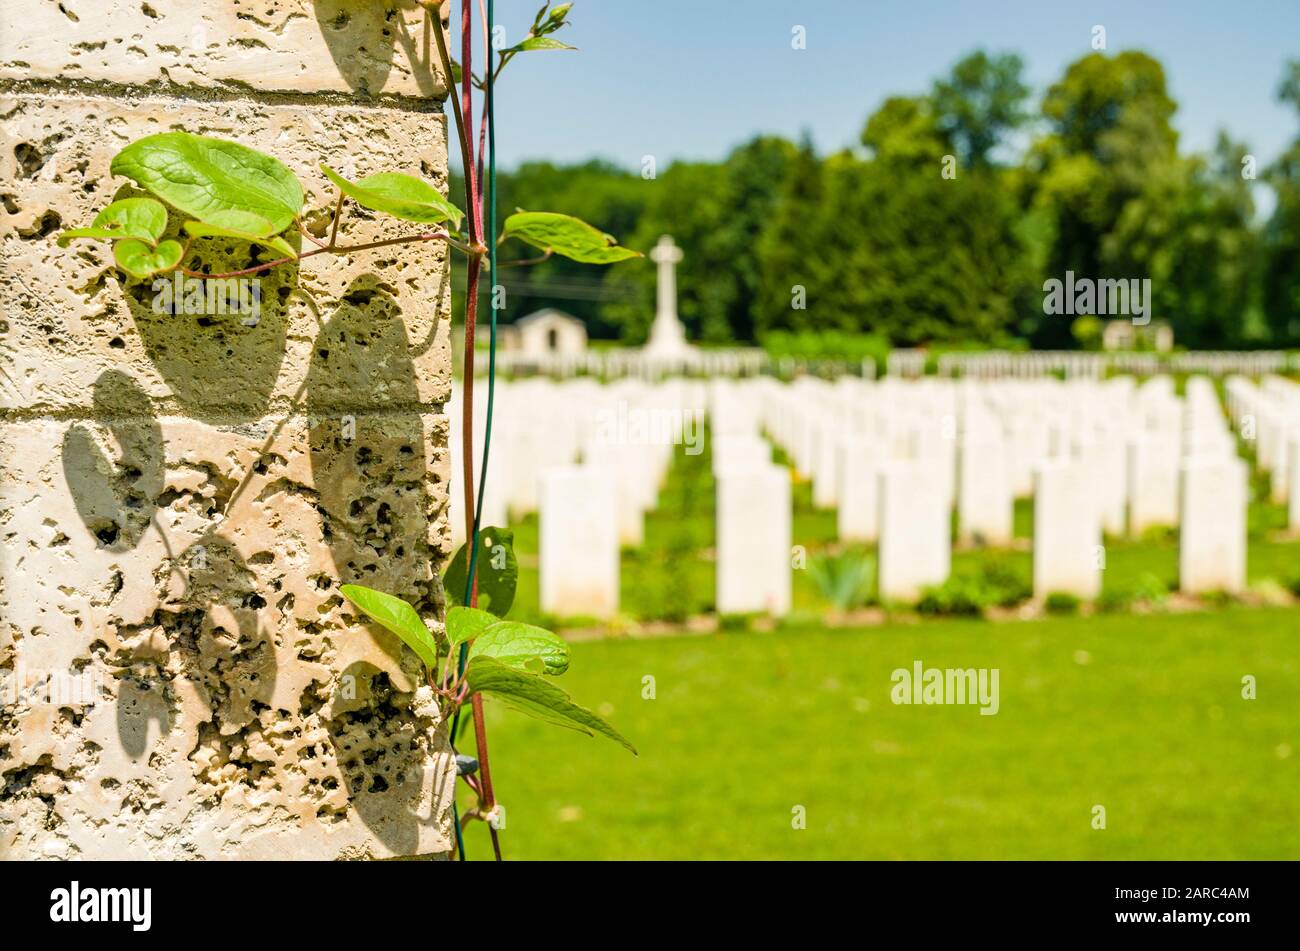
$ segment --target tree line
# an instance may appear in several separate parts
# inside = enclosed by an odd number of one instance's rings
[[[721,162],[676,162],[651,177],[598,160],[568,167],[532,161],[499,176],[499,209],[563,207],[644,251],[666,232],[686,251],[678,270],[679,311],[691,339],[718,345],[782,342],[781,346],[843,350],[865,335],[897,346],[1051,347],[1096,346],[1099,321],[1044,314],[1044,282],[1051,278],[1150,279],[1152,317],[1170,322],[1180,345],[1197,348],[1300,346],[1300,134],[1279,160],[1262,167],[1244,144],[1221,132],[1210,154],[1180,152],[1163,66],[1145,52],[1092,53],[1071,64],[1033,108],[1020,57],[976,51],[920,95],[888,97],[864,123],[858,147],[822,156],[809,143],[762,135],[738,147]],[[561,259],[532,267],[503,269],[507,321],[542,307],[556,306],[585,320],[592,338],[644,341],[654,312],[654,267],[634,262],[597,272]],[[1289,63],[1276,94],[1300,113],[1300,59]],[[1277,199],[1267,220],[1258,220],[1253,191],[1263,182]]]

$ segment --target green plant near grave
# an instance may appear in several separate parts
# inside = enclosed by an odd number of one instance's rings
[[[1076,595],[1066,592],[1052,592],[1047,595],[1044,604],[1045,610],[1050,614],[1059,616],[1077,614],[1081,606],[1081,599]]]
[[[991,607],[1011,608],[1027,600],[1032,592],[1028,579],[1008,560],[998,555],[985,555],[974,567],[964,566],[954,571],[943,584],[925,589],[917,605],[918,612],[928,616],[980,617]]]
[[[1177,584],[1171,585],[1152,572],[1144,572],[1132,589],[1133,600],[1160,606],[1167,601],[1169,593]]]
[[[1095,606],[1098,612],[1104,614],[1114,614],[1127,612],[1133,603],[1133,596],[1130,591],[1120,588],[1109,588],[1103,587],[1095,602]]]
[[[283,161],[239,143],[173,130],[134,140],[113,158],[110,171],[132,181],[144,194],[112,202],[87,226],[66,230],[57,238],[61,247],[78,238],[111,242],[113,260],[131,284],[178,272],[192,279],[214,282],[252,276],[314,258],[342,257],[378,249],[440,241],[465,256],[464,367],[473,368],[480,279],[486,262],[495,289],[498,246],[512,239],[529,247],[534,256],[501,264],[533,264],[557,254],[581,263],[610,264],[642,256],[578,218],[554,212],[518,210],[507,217],[496,236],[493,96],[496,83],[510,61],[525,52],[573,49],[553,35],[567,25],[572,4],[543,2],[523,40],[507,49],[493,50],[493,2],[487,0],[482,49],[489,65],[481,76],[472,72],[475,0],[461,0],[461,60],[451,59],[437,9],[452,0],[420,0],[429,12],[443,74],[453,85],[447,104],[455,124],[465,181],[465,208],[458,207],[424,178],[382,169],[353,180],[324,165],[320,170],[336,189],[326,226],[319,235],[307,227],[306,192],[294,172]],[[478,562],[478,540],[491,532],[495,547],[509,549],[509,534],[499,529],[479,530],[482,494],[476,496],[473,460],[473,369],[465,374],[462,405],[466,533],[471,542],[453,561],[445,580],[451,607],[442,631],[405,600],[357,585],[342,586],[347,597],[369,617],[398,636],[420,659],[443,710],[457,724],[462,705],[472,707],[478,760],[462,774],[479,799],[469,818],[491,819],[498,814],[491,778],[481,699],[486,695],[536,718],[631,745],[601,718],[574,703],[551,680],[568,668],[568,648],[554,633],[503,618],[513,600],[514,576]],[[348,243],[350,205],[417,225],[410,233],[382,240]],[[203,250],[212,239],[262,248],[259,263],[226,273],[209,273],[201,268]],[[474,89],[483,95],[475,156]],[[504,305],[493,293],[491,327],[495,346],[496,311]],[[494,852],[500,858],[497,825],[489,821]],[[489,377],[488,420],[492,418],[493,361]]]
[[[815,556],[808,565],[808,572],[823,598],[832,603],[842,613],[864,606],[872,596],[872,583],[875,571],[875,558],[860,552],[846,551],[836,555]]]
[[[970,575],[959,575],[953,574],[942,584],[925,588],[917,604],[917,610],[921,615],[960,617],[981,617],[990,602],[986,590],[978,578]]]

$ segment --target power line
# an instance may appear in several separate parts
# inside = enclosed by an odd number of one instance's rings
[[[634,287],[607,286],[599,281],[589,282],[577,282],[536,280],[514,281],[499,281],[509,295],[576,300],[611,301],[633,301],[642,299],[643,295],[639,289]],[[453,288],[459,292],[464,292],[463,282],[453,281]],[[484,287],[483,294],[489,293]]]

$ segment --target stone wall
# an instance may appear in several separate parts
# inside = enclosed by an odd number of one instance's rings
[[[0,857],[281,858],[436,856],[448,853],[454,767],[435,707],[416,695],[419,664],[393,637],[361,622],[338,592],[339,583],[364,582],[441,612],[438,569],[451,547],[447,530],[448,264],[443,247],[432,244],[316,258],[262,276],[260,318],[156,313],[149,284],[127,285],[102,244],[83,241],[61,250],[52,238],[62,228],[85,225],[110,201],[136,193],[108,170],[114,153],[144,134],[178,129],[240,141],[285,160],[308,189],[304,220],[322,235],[334,200],[320,162],[352,175],[398,169],[446,186],[447,133],[430,14],[410,0],[153,0],[12,0],[0,39],[0,544]],[[265,260],[246,244],[212,242],[196,261],[218,273]],[[357,242],[395,235],[415,226],[376,219],[351,207],[347,238]]]

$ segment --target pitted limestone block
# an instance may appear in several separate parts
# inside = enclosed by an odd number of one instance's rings
[[[439,71],[432,16],[412,0],[230,0],[221,3],[168,0],[11,0],[6,5],[7,28],[0,32],[0,78],[62,80],[207,89],[337,93],[376,96],[443,97],[446,89]]]
[[[407,410],[357,413],[345,431],[334,415],[296,415],[220,425],[179,417],[11,422],[0,425],[0,627],[5,633],[0,675],[29,687],[0,697],[0,855],[149,857],[375,857],[445,852],[454,766],[434,710],[410,705],[420,680],[418,660],[393,637],[360,621],[337,591],[339,582],[358,581],[401,594],[427,610],[442,606],[435,568],[446,558],[449,540],[436,515],[445,508],[445,418]],[[71,678],[83,689],[75,697],[53,697],[41,687],[52,676]]]
[[[436,241],[340,256],[324,255],[258,275],[262,313],[253,327],[239,313],[159,313],[154,305],[167,283],[129,282],[113,268],[108,244],[83,240],[59,249],[54,236],[64,228],[88,224],[109,201],[137,193],[129,181],[109,175],[110,160],[123,147],[143,135],[176,129],[236,140],[282,158],[299,177],[308,193],[303,218],[322,236],[337,193],[318,169],[322,162],[352,176],[393,169],[423,176],[446,190],[446,120],[440,113],[323,105],[306,108],[239,101],[201,103],[163,98],[134,101],[13,95],[0,99],[0,127],[11,146],[0,154],[0,244],[7,265],[0,279],[0,411],[131,416],[140,397],[162,410],[216,422],[298,408],[305,385],[315,406],[354,410],[440,403],[450,395],[448,312],[450,298],[446,246]],[[216,274],[273,259],[246,243],[204,239],[185,263]],[[421,231],[417,226],[348,206],[345,242],[362,243]],[[132,386],[103,386],[107,374],[121,374]],[[179,228],[183,216],[174,213],[171,228]]]

